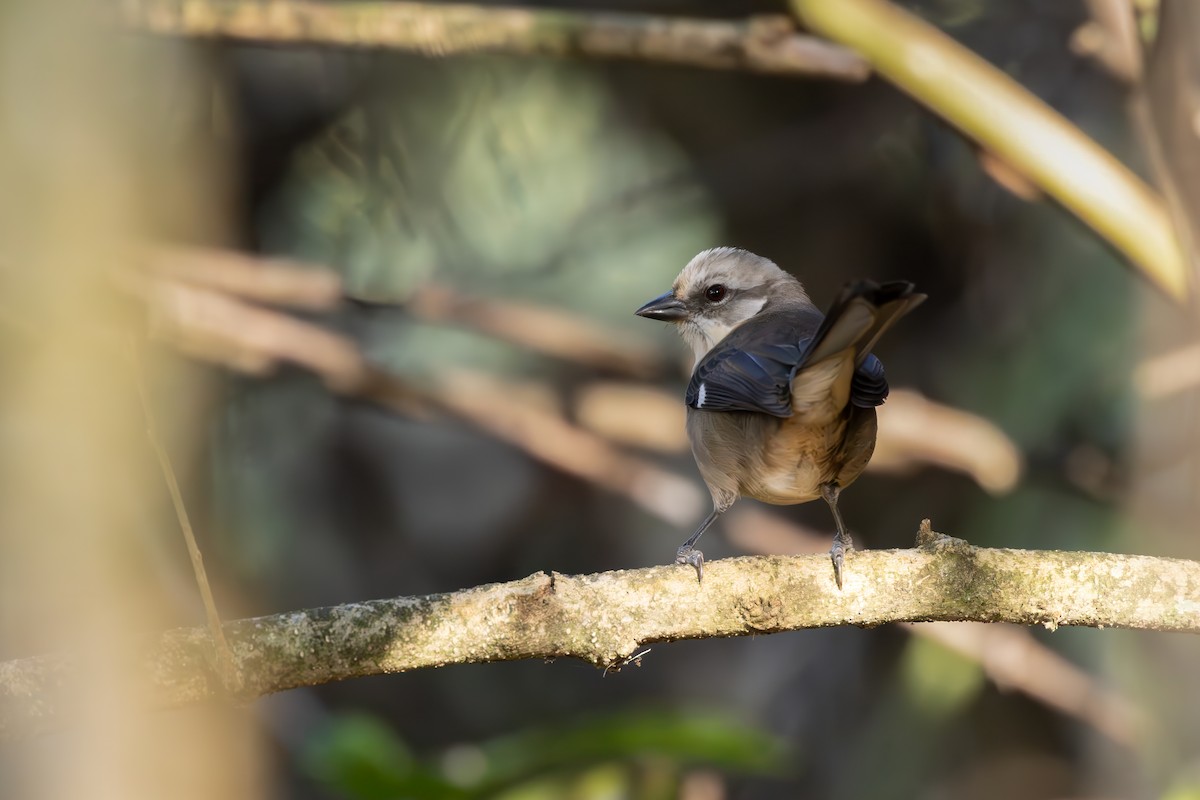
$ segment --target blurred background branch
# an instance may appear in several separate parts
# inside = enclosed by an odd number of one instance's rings
[[[601,12],[581,12],[414,2],[313,2],[306,0],[276,0],[268,4],[243,0],[137,0],[121,4],[120,13],[126,26],[151,33],[261,43],[397,49],[435,56],[469,53],[500,53],[569,57],[640,59],[718,69],[743,69],[755,72],[804,75],[854,82],[865,80],[870,72],[864,61],[850,51],[796,31],[786,15],[764,15],[737,22]]]
[[[628,663],[647,643],[777,632],[835,625],[873,626],[889,622],[946,621],[1010,622],[1054,628],[1065,625],[1200,632],[1200,562],[1100,553],[977,548],[955,540],[923,549],[855,552],[849,562],[844,592],[834,586],[827,555],[751,557],[710,562],[702,585],[689,570],[674,566],[575,576],[539,573],[522,580],[437,595],[365,602],[226,623],[247,697],[356,677],[459,664],[570,656],[609,670]],[[210,667],[211,638],[204,628],[164,633],[142,656],[142,674],[153,686],[154,705],[168,707],[194,704],[226,695],[222,683]],[[55,688],[66,668],[58,657],[47,656],[0,664],[0,734],[11,739],[54,724]],[[936,538],[924,521],[921,535]]]
[[[578,315],[533,304],[471,296],[447,286],[428,284],[417,289],[402,305],[403,310],[425,321],[459,326],[528,348],[544,355],[566,360],[604,372],[615,372],[642,379],[656,377],[677,364],[662,353],[620,330],[592,323]]]
[[[152,334],[188,353],[245,373],[262,374],[288,362],[312,371],[337,391],[371,398],[395,410],[412,412],[418,397],[444,408],[560,469],[629,496],[642,506],[663,503],[661,516],[683,525],[701,512],[701,497],[691,483],[619,452],[595,433],[614,443],[665,452],[685,452],[684,409],[678,398],[664,391],[634,384],[592,381],[575,389],[571,412],[582,428],[566,420],[549,386],[515,382],[460,367],[417,384],[369,363],[351,338],[266,306],[296,307],[318,311],[335,310],[342,296],[336,273],[320,267],[275,259],[262,260],[232,252],[157,248],[146,259],[149,290],[137,289],[135,273],[123,275],[126,286],[147,299]],[[372,310],[410,314],[423,321],[465,327],[551,357],[640,379],[669,368],[670,358],[618,331],[561,311],[530,304],[471,296],[444,286],[424,285],[403,301],[351,300]],[[994,424],[901,389],[883,406],[879,444],[869,469],[900,471],[924,464],[966,473],[990,493],[1012,490],[1022,470],[1020,451]]]

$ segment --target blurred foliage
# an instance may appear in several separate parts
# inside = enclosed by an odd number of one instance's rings
[[[1167,791],[1160,800],[1200,800],[1200,780],[1194,775],[1188,775],[1177,780]]]
[[[475,745],[457,745],[446,750],[440,757],[424,761],[416,759],[401,739],[378,718],[357,714],[338,717],[312,738],[305,759],[309,773],[339,793],[360,800],[466,800],[470,798],[503,798],[507,800],[534,800],[541,797],[592,800],[614,797],[643,798],[674,797],[683,769],[703,765],[735,773],[780,774],[792,768],[784,742],[756,729],[712,713],[638,711],[590,717],[563,726],[535,727]]]
[[[375,91],[372,104],[354,107],[296,160],[293,170],[263,216],[263,240],[267,249],[344,267],[351,291],[396,299],[429,277],[464,284],[475,292],[519,296],[630,324],[629,306],[672,279],[679,263],[713,235],[716,221],[681,152],[664,138],[634,127],[622,118],[610,93],[594,77],[561,64],[525,63],[497,59],[456,63],[404,60],[382,70]]]
[[[925,715],[934,718],[946,718],[961,712],[964,707],[978,696],[985,684],[985,677],[979,663],[967,659],[943,646],[928,639],[913,636],[908,642],[899,669],[910,702]]]

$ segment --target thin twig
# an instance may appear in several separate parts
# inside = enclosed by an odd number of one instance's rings
[[[540,572],[525,579],[442,594],[357,603],[227,623],[226,627],[249,697],[358,677],[450,665],[529,659],[578,658],[601,668],[622,664],[650,643],[736,636],[849,624],[869,627],[891,622],[944,621],[1010,622],[1025,625],[1075,625],[1200,632],[1200,562],[1108,553],[987,549],[959,543],[928,548],[853,552],[848,560],[844,591],[837,590],[826,554],[798,557],[748,557],[711,561],[700,584],[690,568],[678,565],[576,576]],[[176,707],[209,701],[225,694],[208,661],[210,634],[202,628],[166,632],[149,643],[139,660],[156,707]],[[0,664],[0,738],[15,738],[62,724],[57,686],[71,670],[88,667],[63,657],[43,656]]]
[[[236,660],[225,635],[203,561],[170,457],[158,435],[156,423],[145,387],[142,368],[135,346],[131,344],[129,351],[132,357],[134,376],[145,419],[148,440],[158,459],[186,544],[206,614],[209,633],[215,648],[219,673],[226,691],[235,693],[241,691],[242,681]]]
[[[866,80],[870,71],[862,59],[846,49],[796,31],[793,22],[784,15],[761,15],[742,21],[708,20],[607,12],[583,12],[416,2],[320,2],[301,0],[130,0],[120,4],[120,18],[128,28],[158,34],[261,43],[395,49],[434,56],[468,53],[505,53],[548,56],[634,59],[718,69],[740,69],[765,73],[813,76],[855,82]]]

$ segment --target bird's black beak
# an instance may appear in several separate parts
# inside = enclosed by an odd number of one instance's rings
[[[642,317],[670,322],[677,322],[688,316],[684,304],[672,292],[668,292],[648,302],[638,309],[635,314]]]

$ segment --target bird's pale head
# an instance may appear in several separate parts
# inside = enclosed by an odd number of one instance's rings
[[[640,316],[675,323],[699,360],[734,328],[755,315],[772,299],[806,301],[807,297],[800,283],[770,260],[739,248],[721,247],[702,251],[688,263],[676,278],[671,291],[645,304],[634,313]]]

